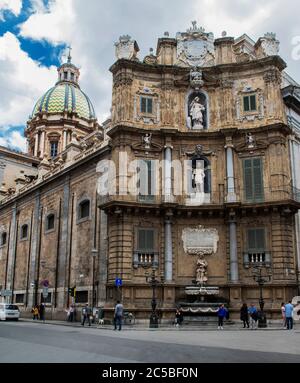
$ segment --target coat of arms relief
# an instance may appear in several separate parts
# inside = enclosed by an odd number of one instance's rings
[[[215,61],[214,38],[213,33],[206,33],[203,27],[198,28],[196,21],[192,21],[192,27],[188,29],[185,33],[178,32],[176,36],[177,42],[177,65],[184,66],[201,67],[206,66],[210,66],[214,65]]]

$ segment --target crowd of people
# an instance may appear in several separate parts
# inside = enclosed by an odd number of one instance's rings
[[[42,303],[41,304],[33,306],[31,312],[33,316],[33,320],[40,320],[44,321],[45,319],[45,305],[46,304]]]

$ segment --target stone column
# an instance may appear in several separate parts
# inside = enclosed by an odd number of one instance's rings
[[[38,131],[35,135],[35,139],[34,150],[34,155],[36,158],[38,153],[39,139],[39,134]]]
[[[42,129],[41,132],[41,138],[40,147],[41,145],[40,153],[40,157],[42,158],[44,157],[45,145],[45,129]]]
[[[165,221],[165,281],[167,282],[171,282],[173,278],[172,268],[173,264],[172,243],[172,224],[170,218],[171,217],[167,217]]]
[[[65,128],[63,131],[63,150],[65,150],[67,145],[67,131]]]
[[[229,221],[229,232],[230,252],[230,282],[236,283],[239,279],[238,266],[237,243],[237,235],[236,231],[237,231],[236,225],[237,227],[236,221],[233,219]]]
[[[234,178],[233,157],[233,149],[232,151],[233,146],[231,142],[231,137],[229,138],[230,137],[226,138],[227,144],[225,145],[226,155],[226,161],[227,181],[227,194],[226,201],[229,202],[236,202],[235,186],[234,182]]]
[[[100,233],[99,256],[99,275],[98,306],[104,306],[106,302],[106,294],[107,272],[107,218],[107,214],[101,210],[100,215]]]
[[[13,287],[13,279],[15,264],[16,242],[17,244],[17,208],[16,204],[15,204],[12,209],[12,214],[11,227],[9,243],[9,252],[7,261],[8,263],[7,268],[7,272],[6,289],[10,291]],[[12,302],[12,297],[10,297],[10,302]]]
[[[164,158],[164,201],[167,202],[172,202],[172,179],[171,175],[172,163],[172,148],[171,146],[167,146],[165,147]]]

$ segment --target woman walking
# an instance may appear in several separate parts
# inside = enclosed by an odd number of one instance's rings
[[[286,319],[285,308],[285,304],[286,303],[282,302],[281,307],[281,312],[282,318],[283,328],[286,328],[287,324],[286,326]]]
[[[246,324],[248,329],[249,327],[249,317],[248,308],[246,303],[244,303],[241,308],[240,311],[240,318],[242,322],[243,320],[243,328],[246,328]]]

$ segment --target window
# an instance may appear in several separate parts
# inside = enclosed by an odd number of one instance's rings
[[[64,72],[64,79],[67,80],[68,78],[68,72]]]
[[[264,197],[263,179],[262,158],[253,158],[251,159],[247,159],[243,160],[244,181],[245,197],[246,201],[250,202],[257,201],[263,201]]]
[[[27,239],[28,237],[28,225],[26,224],[22,226],[21,229],[21,239]]]
[[[41,295],[41,299],[40,302],[43,303],[51,303],[52,301],[52,293],[49,293],[48,291],[48,295],[47,298],[44,298],[42,293]]]
[[[46,231],[53,230],[54,228],[55,222],[55,218],[54,214],[49,214],[46,219]]]
[[[141,160],[140,162],[139,160],[138,171],[138,180],[139,200],[141,201],[150,202],[154,200],[155,192],[155,173],[156,175],[155,161],[149,160]]]
[[[88,291],[78,291],[76,290],[75,302],[78,303],[88,303]]]
[[[56,141],[54,141],[50,143],[50,152],[51,158],[53,158],[57,156],[58,152],[58,142]]]
[[[145,266],[158,265],[158,252],[154,250],[156,249],[155,240],[155,229],[146,229],[137,229],[136,250],[134,253],[134,266],[137,267],[140,265]]]
[[[79,210],[78,219],[80,219],[89,218],[90,214],[90,201],[88,200],[83,200],[79,205]]]
[[[246,245],[247,249],[244,255],[244,263],[247,267],[252,264],[265,264],[270,265],[270,253],[266,249],[266,232],[264,228],[252,228],[247,230],[247,240]]]
[[[7,233],[5,232],[1,234],[0,242],[0,246],[2,246],[6,245],[7,241]]]
[[[153,101],[151,97],[140,97],[140,107],[141,113],[153,114]]]
[[[71,80],[74,81],[74,73],[71,73]]]
[[[16,298],[16,303],[24,303],[24,294],[16,294],[15,300]]]
[[[245,112],[249,112],[256,111],[257,110],[256,101],[256,95],[247,95],[249,96],[244,96],[243,99],[244,110]]]

